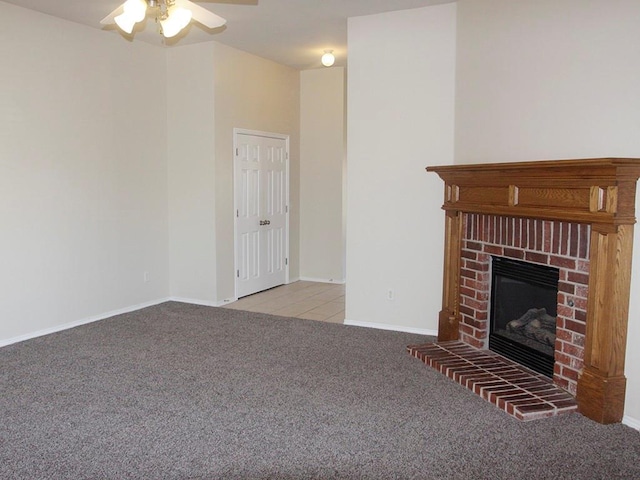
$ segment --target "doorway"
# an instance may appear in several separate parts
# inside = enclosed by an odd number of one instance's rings
[[[289,274],[289,137],[286,135],[238,129],[234,129],[234,188],[235,234],[236,299],[287,283]]]

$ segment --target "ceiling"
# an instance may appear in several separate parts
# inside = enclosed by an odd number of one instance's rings
[[[124,41],[142,41],[162,46],[183,45],[214,40],[227,45],[297,69],[307,69],[320,67],[320,57],[326,48],[333,50],[336,57],[336,65],[346,65],[347,43],[347,18],[447,3],[451,3],[456,0],[193,0],[199,5],[227,19],[227,25],[218,29],[210,30],[194,22],[175,38],[166,40],[158,33],[155,23],[149,18],[145,24],[137,25],[133,35],[122,34],[115,26],[103,26],[99,22],[125,0],[0,0],[105,31],[105,35],[120,35]]]

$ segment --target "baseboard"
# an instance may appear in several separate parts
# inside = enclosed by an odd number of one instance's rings
[[[339,284],[345,284],[347,280],[341,279],[342,280],[329,279],[306,277],[301,276],[299,279],[301,281],[305,281],[318,283]]]
[[[625,415],[624,417],[623,415],[622,423],[626,425],[639,431],[640,431],[640,420],[630,417]]]
[[[188,298],[182,297],[171,297],[167,300],[177,302],[203,306],[219,307],[233,302],[238,299],[227,299],[220,301],[211,301],[195,299]]]
[[[62,331],[80,326],[109,318],[114,316],[132,312],[167,302],[170,298],[165,298],[110,311],[105,313],[56,326],[19,336],[3,340],[0,340],[0,347],[2,347],[50,334]]]
[[[344,324],[346,325],[387,330],[409,333],[431,336],[437,336],[437,330],[422,329],[420,328],[402,326],[398,325],[384,324],[368,322],[357,321],[345,319]]]

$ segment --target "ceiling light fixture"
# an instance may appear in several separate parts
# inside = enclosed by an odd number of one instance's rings
[[[204,8],[199,6],[188,0],[126,0],[123,4],[102,20],[101,24],[110,24],[115,22],[121,30],[128,34],[132,33],[136,23],[142,22],[151,10],[156,22],[160,25],[160,31],[164,37],[169,38],[176,36],[190,23],[192,19],[212,29],[224,25],[226,20]]]
[[[124,31],[130,35],[133,30],[134,24],[144,20],[146,15],[147,5],[144,0],[128,0],[122,5],[123,13],[115,17],[116,24]]]
[[[322,55],[321,62],[325,67],[331,67],[335,62],[335,57],[333,54],[333,50],[325,50],[325,53]]]
[[[192,12],[184,8],[173,6],[167,9],[166,18],[160,20],[163,35],[167,38],[175,37],[179,32],[188,25],[192,17]]]

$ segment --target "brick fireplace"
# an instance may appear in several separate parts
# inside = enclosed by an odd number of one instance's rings
[[[490,256],[515,259],[558,268],[560,272],[556,332],[554,383],[576,396],[578,376],[583,367],[589,270],[589,243],[590,229],[589,225],[533,219],[480,214],[464,214],[460,272],[460,310],[459,337],[462,341],[478,348],[487,348],[490,282]]]
[[[624,411],[625,384],[624,366],[630,283],[636,185],[640,172],[640,159],[599,159],[550,161],[430,167],[426,170],[435,172],[445,181],[445,244],[442,309],[439,315],[438,343],[461,341],[482,351],[487,348],[490,288],[490,264],[492,256],[515,259],[557,268],[559,275],[553,383],[576,398],[579,411],[588,417],[601,423],[620,422]]]

